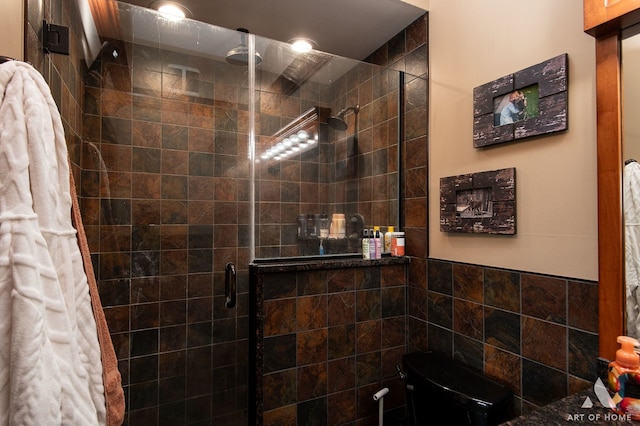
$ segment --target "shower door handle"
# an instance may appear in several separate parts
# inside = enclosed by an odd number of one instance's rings
[[[233,263],[230,262],[226,264],[225,273],[225,306],[228,308],[233,308],[236,303],[236,269]]]

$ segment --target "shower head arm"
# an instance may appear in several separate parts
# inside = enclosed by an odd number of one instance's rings
[[[353,110],[354,114],[358,114],[359,110],[360,110],[359,105],[354,105],[356,106],[350,106],[343,109],[338,113],[338,117],[344,117],[347,112],[351,110],[352,112]]]
[[[249,30],[244,28],[238,28],[236,31],[240,33],[240,46],[246,47],[247,45],[247,34],[249,34]]]
[[[333,128],[337,130],[346,130],[348,126],[345,120],[345,116],[348,111],[353,111],[356,116],[356,127],[357,125],[357,115],[360,109],[358,105],[354,106],[350,106],[343,109],[335,116],[332,116],[327,119],[327,123]]]

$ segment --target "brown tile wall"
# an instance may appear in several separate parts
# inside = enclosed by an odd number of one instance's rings
[[[412,302],[406,292],[413,287],[386,278],[385,267],[325,271],[271,274],[264,277],[264,361],[257,368],[265,368],[259,382],[264,404],[258,410],[264,413],[264,424],[308,424],[310,417],[319,424],[375,424],[377,408],[370,396],[385,385],[393,390],[384,406],[390,409],[404,404],[404,390],[395,370],[407,348],[405,326],[412,319],[405,314]],[[375,68],[362,64],[332,88],[332,111],[359,104],[357,143],[355,137],[355,115],[347,114],[348,130],[343,134],[330,132],[329,139],[338,137],[335,147],[329,147],[336,169],[328,175],[335,175],[333,207],[363,214],[367,226],[393,224],[397,207],[390,194],[396,189],[397,156],[397,82],[395,73],[377,72]],[[368,62],[406,72],[403,103],[402,156],[405,171],[403,218],[407,235],[407,251],[412,263],[405,268],[410,281],[426,283],[426,252],[427,88],[427,18],[426,14],[368,58]]]
[[[428,192],[427,179],[428,165],[427,132],[428,110],[427,106],[428,90],[428,14],[425,14],[382,46],[367,59],[374,64],[406,72],[404,104],[403,137],[401,159],[403,168],[402,183],[403,204],[401,208],[401,220],[406,236],[406,255],[412,259],[409,267],[407,319],[409,339],[408,350],[428,349],[426,319],[426,299],[427,280],[426,275],[428,251],[427,224],[428,220],[427,201]]]
[[[243,383],[244,366],[228,363],[228,354],[246,355],[247,273],[241,270],[239,310],[231,315],[222,308],[222,262],[230,257],[239,265],[246,265],[248,183],[242,177],[244,141],[247,93],[236,68],[112,40],[110,44],[121,52],[116,61],[107,51],[88,71],[80,51],[80,25],[75,9],[68,2],[29,0],[29,23],[26,59],[35,65],[47,79],[61,111],[80,194],[84,220],[105,309],[119,360],[127,401],[127,424],[186,424],[213,418],[231,423],[244,421],[234,410],[243,406],[247,388],[232,388],[236,377]],[[279,111],[269,109],[284,100],[285,86],[261,84],[258,109],[259,137],[268,136],[311,105],[326,105],[333,95],[334,112],[351,103],[361,104],[360,142],[356,147],[353,140],[354,122],[336,146],[324,145],[317,174],[299,182],[300,201],[286,196],[260,204],[261,212],[276,204],[282,212],[348,211],[371,212],[371,223],[391,224],[395,205],[384,198],[395,190],[393,174],[397,171],[395,140],[397,83],[365,63],[330,89],[309,83],[285,99],[290,107]],[[381,306],[381,290],[368,289],[355,319],[332,319],[331,327],[354,337],[357,319],[360,347],[358,369],[366,369],[393,345],[405,345],[398,340],[403,321],[385,319],[404,309],[404,288],[385,289],[385,306]],[[38,37],[42,19],[71,27],[71,56],[42,54]],[[205,72],[190,82],[190,88],[199,92],[199,96],[176,95],[171,89],[181,83],[167,63],[187,63]],[[310,187],[341,174],[345,163],[366,175],[361,183],[354,174],[338,176],[333,190]],[[382,367],[374,367],[357,385],[368,386]],[[355,361],[355,349],[333,348],[326,356],[341,357],[346,349]],[[300,317],[311,339],[318,324]],[[330,302],[328,298],[302,300],[300,309],[309,304]],[[331,405],[352,401],[334,393],[330,397]],[[383,333],[389,341],[365,338],[371,331]],[[314,367],[303,367],[303,377],[310,377]],[[300,389],[302,399],[318,391]],[[212,383],[224,391],[211,394]],[[349,403],[345,412],[359,415]],[[304,162],[292,167],[308,170]],[[280,226],[284,213],[274,221]],[[349,385],[335,383],[336,390]],[[351,287],[347,299],[356,295]],[[265,75],[263,81],[277,80]]]
[[[259,152],[272,142],[271,135],[279,129],[275,124],[283,126],[294,117],[278,116],[273,114],[300,114],[313,105],[326,108],[334,115],[347,106],[360,106],[357,123],[353,112],[348,113],[346,118],[349,128],[345,131],[336,131],[323,122],[319,123],[319,147],[298,157],[275,164],[271,162],[261,163],[258,168],[257,193],[258,225],[257,258],[318,254],[318,242],[305,244],[297,240],[297,218],[299,214],[325,213],[330,218],[333,213],[344,213],[347,219],[354,214],[362,214],[366,227],[395,225],[397,221],[398,199],[398,110],[399,82],[398,73],[366,63],[360,63],[335,82],[327,85],[307,82],[291,94],[290,87],[281,87],[276,84],[262,84],[260,107],[261,112]],[[329,241],[328,252],[334,253],[357,252],[361,245],[355,240],[348,243]],[[265,115],[265,105],[281,104],[285,101],[291,106]],[[275,81],[271,76],[263,75],[265,81]],[[423,105],[426,99],[423,91],[422,96]]]
[[[514,409],[516,413],[526,412],[591,386],[596,378],[596,361],[598,350],[598,294],[597,283],[516,271],[430,259],[428,269],[428,287],[419,300],[408,299],[408,324],[419,324],[426,329],[427,343],[410,339],[409,345],[416,349],[429,349],[444,352],[509,385],[516,396]]]
[[[328,213],[329,195],[326,185],[329,180],[328,172],[330,141],[327,136],[328,130],[326,124],[316,123],[319,133],[318,147],[292,158],[281,161],[262,161],[256,165],[256,258],[299,256],[303,254],[318,254],[303,252],[297,237],[297,218],[299,214]],[[260,82],[257,133],[257,156],[274,144],[274,134],[312,107],[328,108],[329,90],[328,86],[312,81],[307,81],[298,86],[284,83],[281,77],[258,70]]]
[[[246,276],[248,234],[248,183],[245,171],[247,93],[243,76],[235,67],[112,40],[108,48],[118,48],[119,56],[115,60],[108,49],[88,70],[79,54],[80,26],[75,10],[68,2],[29,0],[28,59],[45,75],[61,111],[79,189],[84,221],[102,297],[118,358],[127,400],[127,424],[189,424],[212,419],[243,425],[242,403],[246,397],[246,347],[248,286]],[[362,86],[349,94],[359,93],[371,146],[361,153],[369,170],[377,167],[383,176],[397,170],[392,154],[386,155],[392,140],[384,132],[394,126],[394,102],[387,90],[374,88],[371,81],[381,79],[368,65],[358,78]],[[308,84],[284,98],[287,87],[261,83],[258,108],[259,136],[267,136],[312,105],[328,105],[328,89]],[[301,211],[320,211],[320,196],[336,204],[339,200],[326,197],[332,190],[311,188],[318,181],[325,183],[336,170],[322,170],[317,164],[318,175],[304,177],[299,184],[300,201],[284,197],[259,206],[263,212],[275,205],[287,213],[293,203]],[[72,27],[72,56],[43,55],[37,36],[42,18]],[[224,262],[232,260],[241,267],[239,308],[233,313],[221,309]],[[189,81],[189,89],[198,92],[197,96],[177,94],[173,89],[182,85],[168,63],[188,64],[204,71]],[[381,195],[363,196],[365,204],[384,203]],[[385,167],[371,165],[373,160],[388,157]],[[272,111],[272,106],[284,101],[290,107]],[[333,161],[327,145],[322,158]],[[276,81],[272,76],[262,75],[262,82]],[[365,311],[359,313],[358,321],[365,323]],[[297,169],[308,171],[308,164],[301,163]],[[241,363],[227,361],[237,354]],[[336,111],[342,108],[342,98],[335,106]],[[367,180],[373,180],[372,172],[367,171]],[[376,346],[379,341],[361,343]],[[283,215],[274,221],[280,226]]]
[[[397,225],[398,199],[398,149],[402,148],[406,183],[403,190],[407,211],[412,213],[406,220],[408,234],[407,243],[417,255],[426,258],[426,175],[427,71],[426,14],[378,50],[364,63],[359,64],[338,80],[327,85],[310,82],[304,84],[291,94],[291,87],[263,83],[260,104],[261,116],[260,125],[261,143],[268,144],[270,135],[286,124],[293,114],[299,114],[312,106],[328,107],[333,115],[347,106],[360,106],[359,114],[351,112],[346,114],[347,131],[337,131],[324,124],[320,124],[319,155],[303,155],[295,161],[285,161],[275,167],[269,163],[258,167],[258,232],[257,257],[296,256],[302,254],[316,254],[317,246],[302,249],[295,237],[297,229],[296,219],[299,214],[328,213],[345,213],[347,218],[356,213],[362,215],[367,227]],[[398,102],[403,102],[404,115],[400,138],[402,147],[398,146],[399,119]],[[398,70],[405,72],[404,99],[400,100]],[[270,112],[266,107],[281,104],[285,101],[289,107]],[[357,253],[359,246],[356,242],[340,250]],[[270,76],[263,76],[264,81],[280,81]]]
[[[249,201],[247,146],[247,100],[246,77],[235,66],[112,39],[100,58],[86,74],[83,159],[80,193],[83,198],[83,214],[105,308],[120,361],[128,398],[128,417],[131,422],[169,419],[178,423],[214,419],[242,422],[243,414],[222,399],[232,394],[239,401],[245,396],[246,332],[248,287],[244,278],[237,310],[228,312],[223,306],[223,270],[226,262],[234,262],[245,279],[248,261]],[[288,226],[292,231],[298,212],[317,206],[330,190],[320,189],[327,179],[320,176],[321,164],[328,156],[305,156],[272,169],[261,169],[257,185],[258,209],[257,256],[297,255],[275,244]],[[262,142],[310,106],[322,104],[327,90],[311,82],[290,93],[291,87],[279,85],[277,76],[259,73],[258,137]],[[187,83],[190,93],[179,92],[183,84],[171,63],[200,69],[200,74],[190,74]],[[230,351],[239,360],[219,367],[209,359],[218,359]],[[220,374],[227,378],[217,394],[211,384]],[[155,371],[140,372],[141,365],[155,365]],[[164,369],[166,358],[173,360],[169,370]],[[171,394],[165,395],[165,386],[171,387]],[[119,53],[116,59],[111,52],[115,47]],[[286,105],[278,111],[272,105]],[[330,142],[320,149],[328,151]],[[298,192],[300,198],[287,196]]]
[[[335,140],[331,156],[332,174],[333,178],[330,190],[334,198],[331,212],[346,213],[348,218],[351,214],[357,213],[363,216],[366,227],[396,225],[398,204],[397,198],[398,188],[397,180],[398,172],[398,129],[399,77],[398,72],[365,63],[361,63],[332,86],[332,110],[334,114],[346,107],[359,106],[358,116],[351,112],[347,113],[346,120],[349,126],[346,132],[330,131],[330,138]]]
[[[247,381],[249,210],[247,131],[243,115],[248,110],[244,74],[232,65],[145,46],[112,40],[86,75],[82,184],[83,216],[106,316],[113,337],[127,398],[127,420],[129,424],[246,423]],[[224,274],[226,262],[233,262],[239,271],[237,307],[229,309],[224,306]],[[180,72],[174,65],[199,69],[187,74],[188,93],[184,91]],[[110,54],[114,48],[118,50],[117,58]]]
[[[373,394],[387,386],[391,391],[385,401],[385,408],[392,409],[404,404],[403,386],[395,369],[406,349],[405,313],[406,264],[378,265],[364,266],[340,268],[297,271],[283,271],[263,273],[258,269],[252,271],[252,279],[261,298],[257,299],[258,335],[258,364],[257,415],[264,425],[302,424],[376,424],[378,406],[372,399]]]

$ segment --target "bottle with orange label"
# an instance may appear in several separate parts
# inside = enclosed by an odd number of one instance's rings
[[[617,350],[615,361],[610,362],[608,369],[608,382],[610,390],[614,392],[613,403],[615,404],[614,411],[620,414],[629,414],[633,420],[640,420],[640,356],[635,352],[634,347],[640,345],[636,339],[626,336],[619,336],[616,341],[621,344],[621,348]]]
[[[391,238],[391,255],[400,257],[405,255],[405,241],[404,232],[394,232]]]

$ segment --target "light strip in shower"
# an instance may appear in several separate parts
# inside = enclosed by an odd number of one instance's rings
[[[318,118],[318,112],[316,107],[313,107],[292,121],[273,135],[275,142],[261,153],[260,158],[263,161],[281,161],[291,157],[299,155],[317,146],[318,138],[317,122]]]

